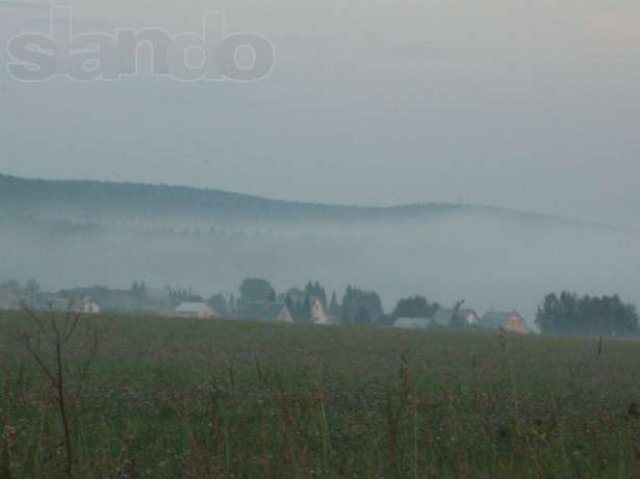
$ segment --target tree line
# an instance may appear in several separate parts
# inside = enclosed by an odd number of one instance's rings
[[[321,302],[329,316],[337,323],[365,325],[389,325],[399,318],[420,318],[433,319],[442,305],[420,294],[399,299],[389,314],[385,313],[380,295],[374,291],[348,285],[341,297],[335,290],[329,296],[325,287],[318,281],[310,281],[302,288],[294,287],[279,294],[268,280],[261,278],[246,278],[239,287],[239,296],[215,294],[206,299],[188,289],[169,289],[169,300],[175,304],[185,301],[205,301],[219,314],[231,317],[247,305],[258,303],[281,303],[286,305],[295,319],[302,322],[311,318],[311,304],[316,298]],[[551,335],[582,336],[628,337],[640,335],[639,319],[636,307],[632,304],[623,302],[618,295],[591,296],[565,291],[546,295],[538,307],[535,322],[541,333]],[[41,290],[37,280],[31,279],[23,285],[15,279],[0,283],[0,292],[13,292],[24,302],[34,305],[34,300]],[[466,321],[458,313],[464,301],[459,301],[455,305],[447,325],[453,327],[466,327]],[[131,296],[142,301],[147,297],[147,287],[144,281],[135,280],[130,289]]]
[[[548,294],[537,310],[536,323],[542,333],[554,335],[582,335],[589,336],[622,337],[637,336],[640,332],[638,314],[635,306],[631,304],[622,302],[618,295],[608,296],[579,296],[575,293],[563,291],[558,295],[554,293]]]

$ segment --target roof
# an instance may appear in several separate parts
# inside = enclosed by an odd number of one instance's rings
[[[393,326],[398,328],[417,329],[424,328],[428,328],[432,320],[427,318],[414,318],[400,317],[394,322]]]
[[[440,307],[436,312],[433,319],[437,323],[441,325],[449,325],[453,316],[454,312],[454,308],[448,308]],[[459,315],[466,320],[470,315],[475,318],[479,318],[475,310],[468,308],[461,308],[458,312]]]
[[[516,311],[490,311],[485,314],[480,320],[479,324],[484,327],[489,328],[499,328],[503,326],[507,321],[510,317],[516,316],[522,320],[523,320],[522,316]]]
[[[206,303],[202,302],[183,302],[174,310],[177,312],[185,312],[183,313],[191,312],[212,311],[210,307]]]
[[[246,319],[254,319],[266,321],[276,321],[283,309],[287,308],[284,303],[268,303],[251,303],[242,306],[237,313],[237,316]]]

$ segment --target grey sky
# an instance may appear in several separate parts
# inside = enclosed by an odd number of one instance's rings
[[[0,77],[0,172],[52,178],[89,178],[179,184],[226,189],[284,199],[339,203],[382,204],[439,201],[487,204],[637,226],[640,200],[640,3],[633,1],[459,0],[257,0],[177,3],[166,0],[72,1],[78,30],[159,27],[174,32],[199,31],[203,10],[225,11],[229,31],[256,31],[268,36],[276,47],[277,64],[270,78],[254,84],[208,83],[189,84],[146,78],[113,83],[78,84],[64,79],[27,86],[9,78],[4,68],[6,39],[27,29],[46,26],[48,11],[4,1],[0,3],[1,72]]]

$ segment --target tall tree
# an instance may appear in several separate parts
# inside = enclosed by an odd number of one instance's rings
[[[463,328],[469,325],[467,321],[462,315],[461,312],[461,308],[465,302],[465,300],[460,300],[455,303],[450,321],[449,322],[449,326],[456,328]]]
[[[310,297],[317,298],[322,302],[323,306],[327,307],[327,297],[325,288],[318,281],[312,282],[314,281],[309,281],[306,285],[304,291],[305,295]]]
[[[382,303],[378,294],[372,291],[364,291],[352,286],[348,286],[345,292],[342,303],[341,312],[341,322],[346,323],[355,323],[358,315],[361,321],[364,318],[360,310],[366,310],[370,323],[377,323],[381,321],[384,315]]]
[[[393,317],[398,318],[402,317],[409,318],[433,318],[440,305],[436,303],[431,303],[423,296],[416,295],[408,298],[400,299],[397,303],[392,315]]]
[[[337,296],[335,291],[332,292],[331,301],[328,310],[329,314],[333,317],[337,319],[340,314],[340,307],[337,300]]]
[[[247,278],[242,283],[240,287],[240,295],[239,302],[243,304],[258,303],[268,302],[272,292],[273,288],[269,281],[259,278]]]

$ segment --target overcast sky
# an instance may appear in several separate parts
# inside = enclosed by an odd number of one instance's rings
[[[225,13],[228,31],[260,32],[271,40],[276,50],[276,67],[268,78],[256,83],[185,83],[141,77],[118,82],[77,83],[64,78],[37,84],[22,84],[7,75],[5,46],[10,37],[28,30],[47,30],[48,5],[0,0],[0,172],[32,177],[108,179],[211,187],[283,199],[352,204],[391,204],[434,201],[486,204],[636,226],[640,221],[640,3],[635,0],[439,0],[243,0],[239,1],[93,0],[72,3],[76,30],[113,32],[115,28],[162,28],[174,33],[200,30],[203,11],[217,10]]]

